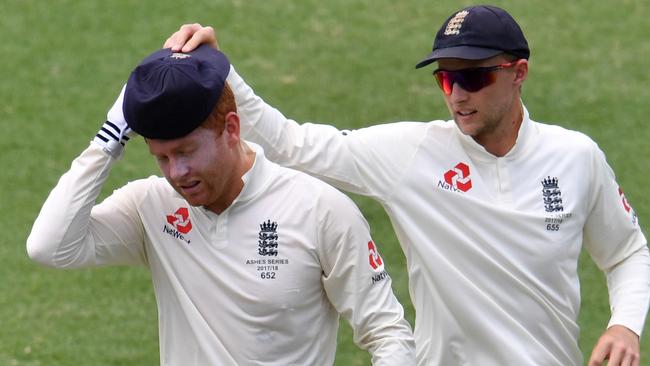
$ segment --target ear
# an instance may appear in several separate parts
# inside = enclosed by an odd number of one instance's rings
[[[515,78],[514,82],[519,86],[526,80],[528,72],[528,60],[524,59],[520,59],[515,66]]]
[[[236,112],[228,112],[225,116],[225,121],[223,133],[227,136],[228,140],[234,142],[239,143],[240,139],[240,118]]]

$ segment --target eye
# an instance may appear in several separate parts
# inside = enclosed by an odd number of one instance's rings
[[[196,148],[194,147],[189,147],[181,151],[180,155],[187,156],[189,156],[193,154],[196,150]]]
[[[162,164],[167,162],[168,161],[168,157],[164,156],[154,156],[154,157],[158,164]]]

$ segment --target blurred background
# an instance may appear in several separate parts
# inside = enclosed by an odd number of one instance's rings
[[[28,260],[24,246],[32,223],[51,188],[95,134],[132,68],[183,24],[197,22],[215,27],[221,47],[257,94],[295,120],[328,123],[350,129],[388,121],[448,119],[448,113],[429,69],[415,70],[414,65],[430,51],[434,35],[446,17],[473,1],[377,0],[268,0],[156,1],[102,0],[71,1],[2,0],[0,7],[0,199],[0,279],[0,365],[158,365],[157,311],[148,271],[144,268],[110,268],[64,271],[41,268]],[[645,0],[595,1],[515,0],[491,2],[508,10],[522,27],[531,47],[530,73],[522,96],[533,119],[588,133],[605,152],[630,203],[635,207],[646,234],[650,215],[650,139],[649,114],[650,2]],[[604,277],[585,254],[579,266],[582,282],[581,343],[586,359],[609,319],[609,309]],[[405,307],[410,323],[416,321],[408,294],[404,259],[385,214],[376,202],[354,196],[368,220],[393,279],[395,291]],[[127,182],[159,172],[141,138],[129,144],[126,156],[113,171],[101,197]],[[342,321],[336,365],[370,365],[368,355],[353,344],[349,327]],[[642,364],[650,363],[650,340],[642,338]]]

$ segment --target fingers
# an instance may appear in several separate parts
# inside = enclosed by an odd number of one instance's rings
[[[218,49],[218,45],[214,30],[211,26],[205,26],[205,27],[198,23],[192,24],[185,24],[181,26],[179,30],[171,35],[164,43],[163,48],[170,48],[174,52],[190,52],[202,44],[208,44],[217,49]]]
[[[599,340],[593,350],[587,366],[603,366],[606,359],[608,366],[640,366],[640,354],[639,349],[638,336],[626,328],[619,326],[613,326],[604,333]]]
[[[611,350],[611,344],[605,344],[601,341],[599,341],[593,350],[587,366],[602,366],[604,362],[608,357]]]

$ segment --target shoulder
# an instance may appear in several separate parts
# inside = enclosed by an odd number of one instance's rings
[[[375,125],[360,129],[355,131],[365,135],[382,135],[394,139],[398,138],[402,140],[406,139],[409,143],[413,143],[422,140],[424,136],[431,131],[435,131],[437,133],[452,132],[454,127],[454,122],[452,121],[434,120],[436,121],[424,122],[408,121],[380,124]],[[343,131],[344,135],[347,131]]]
[[[599,150],[598,146],[594,140],[586,134],[579,131],[569,129],[558,125],[537,122],[533,122],[533,127],[541,137],[541,142],[546,145],[563,150],[568,150],[576,152],[590,152]]]
[[[113,192],[113,195],[129,196],[137,201],[141,202],[154,196],[157,198],[169,196],[175,192],[173,189],[165,179],[154,175],[148,177],[131,181]]]
[[[153,175],[146,178],[143,178],[131,181],[124,185],[121,189],[126,189],[142,193],[148,191],[152,189],[160,189],[164,190],[167,188],[171,189],[171,187],[164,178],[157,176]]]
[[[300,171],[276,165],[279,179],[279,181],[285,188],[290,190],[293,198],[300,201],[303,205],[313,207],[320,212],[336,212],[343,209],[349,211],[358,211],[357,207],[351,199],[347,195],[325,182]]]

